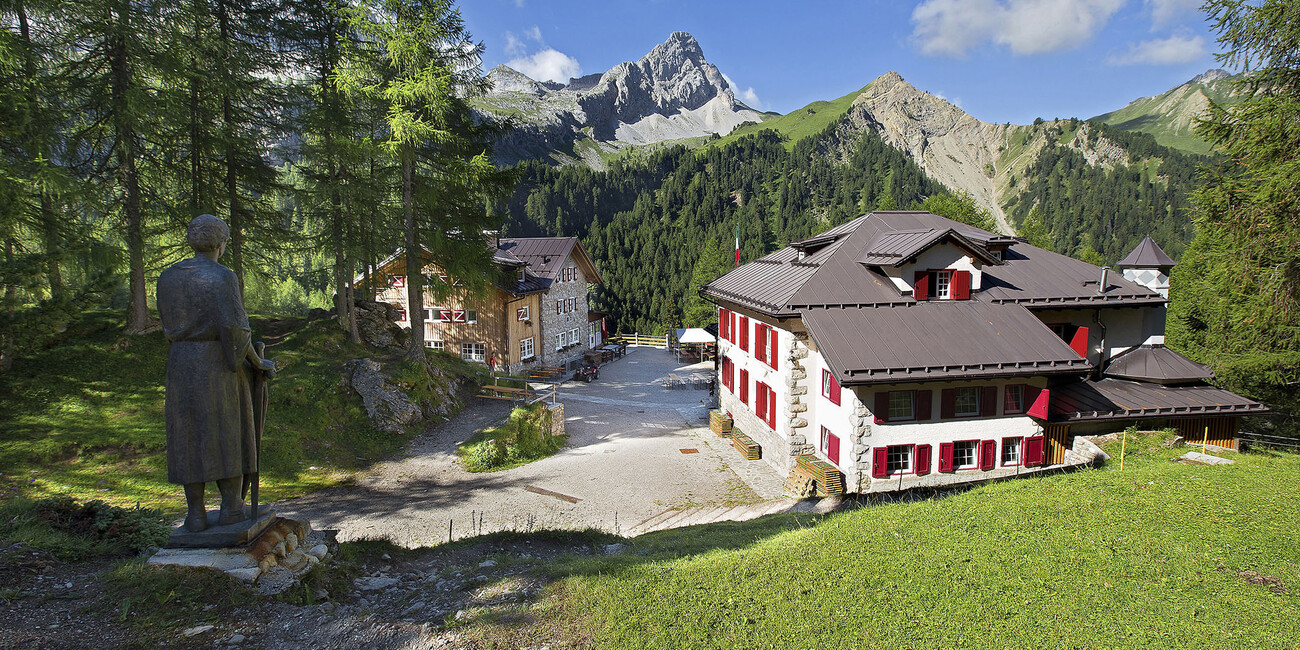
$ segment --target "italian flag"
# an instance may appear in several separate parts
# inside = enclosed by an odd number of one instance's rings
[[[739,227],[737,223],[735,234],[735,266],[739,266],[740,258],[739,235]]]

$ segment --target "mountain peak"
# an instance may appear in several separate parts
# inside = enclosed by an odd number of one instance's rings
[[[1229,78],[1232,74],[1222,69],[1210,69],[1205,72],[1196,76],[1189,81],[1188,84],[1203,83],[1210,83]]]

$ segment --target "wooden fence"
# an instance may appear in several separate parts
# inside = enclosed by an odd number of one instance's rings
[[[667,335],[658,336],[648,335],[642,335],[638,333],[628,334],[617,333],[607,338],[609,342],[618,343],[625,343],[629,345],[667,349],[668,345]]]

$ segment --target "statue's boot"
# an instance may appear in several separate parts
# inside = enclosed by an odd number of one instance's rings
[[[222,498],[220,513],[219,524],[224,525],[231,524],[243,521],[247,518],[244,505],[244,501],[241,497],[242,477],[238,476],[217,481]]]
[[[191,532],[201,532],[207,528],[207,516],[204,499],[204,483],[191,483],[184,486],[187,505],[187,515],[184,522],[184,527]]]

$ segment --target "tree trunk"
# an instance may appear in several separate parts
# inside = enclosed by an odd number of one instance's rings
[[[413,191],[414,153],[408,146],[402,153],[402,196],[405,240],[406,282],[408,297],[408,319],[411,324],[410,338],[406,358],[413,361],[421,361],[425,360],[424,341],[423,294],[423,257],[415,214]]]
[[[7,317],[0,332],[0,373],[11,369],[15,352],[12,332],[16,298],[16,287],[11,283],[6,283],[4,291],[4,308]],[[12,264],[13,250],[13,239],[11,235],[6,237],[4,250],[6,264]]]
[[[204,15],[206,9],[202,0],[194,0],[194,36],[189,83],[190,139],[190,173],[191,195],[190,206],[192,214],[187,215],[192,218],[202,213],[205,205],[205,196],[203,184],[203,167],[202,130],[205,126],[201,123],[200,84],[203,75],[199,68],[199,58],[198,51],[202,46],[203,36],[199,17]]]
[[[55,211],[53,197],[43,186],[39,191],[40,210],[39,215],[43,249],[47,256],[47,280],[50,288],[51,298],[57,301],[63,297],[63,287],[59,257],[63,250],[59,229],[58,216]],[[24,67],[26,75],[26,81],[30,86],[30,95],[29,99],[31,106],[38,109],[41,105],[34,48],[31,40],[29,22],[24,3],[20,1],[16,7],[19,24],[20,37],[25,46]],[[41,133],[38,147],[42,157],[48,161],[50,157],[44,139],[47,133]]]
[[[109,39],[111,79],[110,93],[117,148],[117,173],[123,194],[123,212],[129,264],[129,294],[125,330],[128,335],[138,335],[150,331],[153,325],[147,301],[147,291],[145,279],[143,221],[138,173],[136,166],[136,137],[128,97],[133,85],[133,75],[128,61],[124,34],[130,33],[127,17],[120,12],[117,16],[118,30]]]
[[[232,71],[228,69],[230,50],[229,18],[226,2],[222,1],[217,3],[221,48],[222,72],[223,76],[222,97],[223,125],[226,149],[225,156],[225,181],[231,233],[229,266],[235,273],[238,279],[241,295],[244,290],[243,243],[244,216],[238,191],[237,150],[231,93],[229,85]]]

